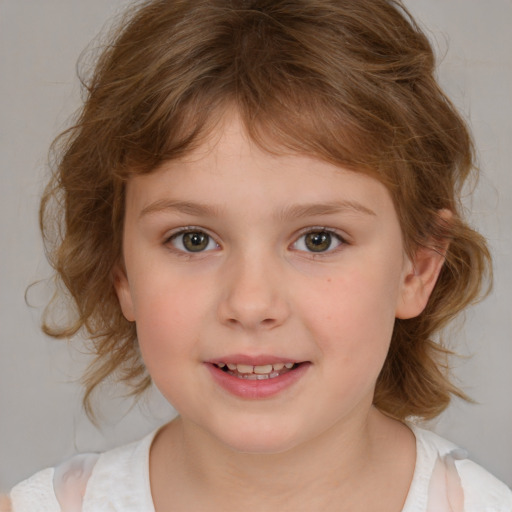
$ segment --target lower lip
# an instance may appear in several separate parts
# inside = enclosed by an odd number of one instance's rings
[[[289,388],[302,378],[309,367],[311,363],[303,363],[294,369],[277,377],[261,380],[251,380],[239,378],[223,371],[214,364],[207,363],[206,365],[210,371],[215,381],[224,389],[230,393],[241,398],[257,400],[272,397]]]

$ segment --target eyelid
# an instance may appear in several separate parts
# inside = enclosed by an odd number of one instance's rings
[[[300,230],[294,237],[290,246],[293,250],[295,244],[304,236],[310,233],[320,232],[324,232],[328,233],[340,241],[340,245],[328,250],[316,252],[297,249],[297,251],[303,253],[316,257],[326,256],[337,252],[339,248],[351,244],[347,235],[339,230],[335,228],[323,226],[310,226]],[[167,246],[172,251],[180,255],[189,257],[192,255],[200,256],[210,252],[215,249],[211,249],[195,252],[182,250],[172,245],[172,240],[182,234],[193,232],[200,232],[205,234],[216,244],[216,248],[222,248],[216,235],[212,234],[210,230],[200,226],[190,225],[192,226],[183,226],[173,229],[165,234],[163,241],[163,245]]]
[[[310,233],[318,233],[323,232],[328,233],[335,238],[339,240],[340,244],[334,248],[317,252],[298,249],[296,250],[310,256],[318,257],[330,255],[337,252],[342,246],[351,245],[346,234],[342,233],[337,229],[331,227],[321,226],[312,226],[310,227],[304,228],[298,232],[290,246],[293,248],[302,237]]]
[[[203,233],[209,237],[216,245],[216,248],[220,248],[221,246],[216,236],[211,233],[208,229],[198,226],[181,226],[183,227],[176,228],[165,234],[163,242],[163,245],[167,246],[169,249],[178,254],[186,256],[196,255],[198,256],[212,251],[213,249],[204,250],[195,252],[191,251],[185,251],[175,247],[172,244],[173,239],[177,238],[177,237],[186,233],[195,232]]]

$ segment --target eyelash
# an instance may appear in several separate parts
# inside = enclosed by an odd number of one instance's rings
[[[171,246],[172,250],[179,255],[189,257],[195,254],[200,254],[211,251],[212,248],[208,249],[208,246],[213,242],[216,249],[220,247],[213,237],[207,233],[204,229],[192,226],[188,226],[173,233],[164,240],[164,245]],[[182,238],[181,242],[182,248],[176,246],[173,242],[188,234],[193,235],[204,235],[207,239],[207,243],[204,249],[196,251],[187,250],[184,245]]]
[[[342,246],[349,244],[344,237],[334,230],[324,227],[310,227],[303,231],[290,246],[295,250],[317,257],[335,252]],[[201,228],[192,226],[188,226],[173,233],[164,240],[164,245],[168,246],[170,245],[173,251],[180,255],[189,257],[195,254],[199,255],[214,250],[213,248],[207,248],[214,243],[217,250],[220,246],[211,235]],[[325,250],[316,251],[305,248],[298,248],[300,241],[309,235],[321,235],[323,234],[328,235],[329,239],[328,246]],[[196,251],[189,250],[185,247],[183,239],[181,239],[181,247],[177,247],[173,242],[188,234],[192,235],[203,235],[206,237],[205,246]],[[333,249],[332,244],[338,242]],[[303,241],[302,245],[305,246],[307,242]]]
[[[320,257],[334,253],[341,249],[344,246],[349,244],[344,237],[334,230],[326,227],[322,227],[310,227],[303,231],[291,246],[299,251],[314,257]],[[309,235],[313,235],[316,234],[318,235],[325,234],[329,236],[330,240],[327,250],[315,251],[304,249],[297,249],[297,246],[301,240]],[[333,249],[332,244],[337,241],[337,244]],[[305,245],[306,241],[302,244]]]

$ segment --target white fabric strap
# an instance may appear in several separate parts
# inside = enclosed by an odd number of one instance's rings
[[[435,464],[429,488],[429,499],[427,508],[427,512],[464,512],[464,494],[460,478],[455,461],[467,458],[467,454],[466,450],[456,449],[446,455],[438,458]]]
[[[88,480],[99,457],[99,454],[80,454],[57,466],[54,473],[53,483],[54,491],[61,508],[62,512],[82,512],[82,503]]]

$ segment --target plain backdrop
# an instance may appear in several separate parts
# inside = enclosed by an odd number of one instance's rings
[[[47,150],[52,139],[66,127],[66,121],[79,104],[79,85],[76,75],[76,59],[109,18],[130,2],[123,0],[0,0],[0,355],[0,488],[6,489],[41,468],[52,465],[75,452],[101,450],[140,437],[172,416],[173,411],[155,391],[139,406],[131,408],[131,401],[116,397],[122,390],[105,393],[100,404],[103,417],[100,430],[93,426],[84,415],[80,405],[81,389],[76,382],[86,358],[65,342],[49,340],[39,330],[41,310],[48,293],[44,284],[33,287],[28,295],[32,308],[25,303],[25,290],[29,284],[49,276],[37,224],[38,201],[47,173]],[[455,372],[463,389],[479,403],[472,405],[455,402],[431,428],[468,449],[472,458],[512,486],[512,264],[512,30],[512,0],[406,0],[406,4],[428,32],[439,54],[441,83],[472,126],[478,150],[482,175],[474,200],[467,202],[473,223],[488,237],[495,258],[495,286],[492,295],[483,303],[468,311],[465,327],[453,334],[460,352],[468,357],[455,361]]]

